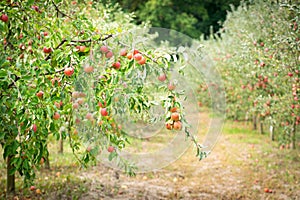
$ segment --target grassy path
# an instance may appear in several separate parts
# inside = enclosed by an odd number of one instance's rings
[[[280,150],[277,143],[269,141],[268,137],[249,130],[250,126],[244,123],[230,122],[226,122],[224,127],[223,134],[209,157],[199,162],[195,157],[195,153],[192,147],[179,159],[164,169],[149,173],[139,174],[135,177],[130,177],[100,165],[84,170],[79,170],[75,163],[72,154],[68,152],[62,155],[52,153],[52,171],[44,170],[38,173],[38,177],[36,183],[36,187],[41,189],[41,194],[36,194],[36,191],[23,190],[19,190],[17,195],[19,199],[81,199],[85,200],[98,199],[202,199],[206,200],[221,199],[300,199],[300,145],[297,146],[298,150],[294,150],[286,149]],[[4,198],[4,185],[5,171],[3,162],[1,159],[0,177],[1,181],[0,188],[0,199]],[[205,127],[206,121],[203,121],[202,131],[206,131],[207,127]],[[269,193],[265,192],[265,188],[272,190]],[[52,149],[56,151],[54,147]]]

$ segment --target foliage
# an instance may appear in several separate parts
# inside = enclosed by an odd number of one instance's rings
[[[288,144],[292,141],[295,148],[296,127],[300,122],[299,86],[300,54],[300,46],[299,16],[300,8],[298,4],[288,3],[283,4],[276,2],[255,1],[252,5],[243,4],[237,9],[229,13],[222,29],[219,30],[220,37],[214,35],[217,39],[212,38],[208,41],[204,41],[205,45],[205,53],[213,57],[216,65],[221,73],[225,84],[227,95],[227,116],[232,119],[239,120],[249,120],[257,116],[261,122],[269,125],[271,131],[275,130],[277,139],[283,144]],[[206,99],[206,93],[201,93],[199,99]],[[205,88],[205,84],[201,86]]]

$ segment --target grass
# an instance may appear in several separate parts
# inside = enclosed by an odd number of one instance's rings
[[[300,199],[300,193],[300,148],[299,143],[296,150],[286,149],[279,149],[278,142],[271,142],[267,135],[261,135],[256,131],[252,131],[250,125],[244,122],[238,122],[226,121],[224,126],[222,135],[209,157],[199,162],[195,156],[195,149],[191,146],[184,155],[164,169],[146,173],[140,173],[135,177],[129,177],[115,170],[100,165],[80,170],[69,148],[65,144],[65,151],[63,155],[57,153],[58,142],[52,142],[50,148],[51,170],[43,169],[37,173],[37,177],[35,187],[41,189],[41,195],[22,187],[22,179],[17,175],[17,195],[19,199],[137,199],[191,199]],[[174,137],[169,132],[163,132],[148,140],[131,139],[133,146],[129,150],[151,152],[162,146],[164,142]],[[0,159],[0,200],[5,198],[5,163]],[[208,129],[209,115],[204,114],[200,123],[199,136],[203,136]],[[264,193],[265,188],[271,189],[273,193]]]

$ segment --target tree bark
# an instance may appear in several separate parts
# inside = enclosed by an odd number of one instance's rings
[[[8,198],[13,195],[15,194],[15,174],[10,174],[10,171],[13,169],[12,160],[14,157],[14,155],[9,155],[7,158],[7,177],[6,192],[7,192],[6,194],[7,198]]]
[[[58,153],[63,154],[63,142],[62,133],[60,136],[59,145],[59,149]]]
[[[263,122],[261,120],[260,122],[260,134],[264,134],[263,126]]]
[[[256,115],[253,115],[253,130],[257,130],[257,122]]]
[[[275,140],[274,135],[274,128],[271,124],[270,129],[270,137],[271,141],[274,141]]]
[[[291,146],[292,144],[292,149],[296,149],[296,124],[294,121],[293,128],[291,136],[292,141]]]

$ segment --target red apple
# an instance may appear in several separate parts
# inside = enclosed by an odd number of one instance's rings
[[[43,52],[47,54],[52,52],[52,51],[51,47],[44,47],[43,50]]]
[[[30,186],[30,190],[33,191],[37,188],[34,186]]]
[[[137,61],[141,60],[143,56],[141,55],[143,54],[138,53],[134,55],[134,59]]]
[[[91,120],[93,119],[93,117],[92,113],[87,113],[86,115],[86,119]]]
[[[89,73],[93,72],[94,70],[95,69],[91,66],[85,66],[84,68],[84,72]]]
[[[176,123],[175,121],[173,126],[175,130],[181,130],[182,129],[182,125],[180,121],[176,121]]]
[[[78,104],[81,105],[85,102],[84,101],[82,98],[78,98],[77,101]]]
[[[6,14],[2,14],[1,18],[0,18],[3,22],[7,22],[8,20],[8,16]]]
[[[128,53],[127,56],[127,57],[130,61],[133,57],[133,54],[132,53]]]
[[[165,81],[167,77],[166,78],[166,74],[162,73],[164,74],[160,74],[158,77],[158,80],[162,82],[164,82]]]
[[[88,151],[86,152],[90,152],[92,149],[91,145],[90,147],[89,145],[86,150]]]
[[[101,46],[100,49],[100,51],[104,53],[108,52],[108,47],[106,46]]]
[[[175,112],[174,111],[171,115],[171,119],[174,121],[179,121],[179,117],[180,117],[179,113]]]
[[[43,34],[45,37],[48,36],[48,32],[43,32]]]
[[[108,116],[108,113],[106,108],[101,108],[101,115],[104,116]]]
[[[144,57],[142,57],[141,60],[140,60],[137,62],[141,65],[144,65],[146,62],[146,58]]]
[[[35,124],[32,125],[32,129],[35,133],[37,130],[37,125]]]
[[[86,48],[86,46],[79,46],[79,50],[80,52],[84,52]]]
[[[170,112],[175,113],[173,112],[177,112],[178,108],[176,107],[174,107],[170,109]]]
[[[124,49],[121,49],[120,52],[120,56],[126,56],[127,55],[127,51],[124,47]]]
[[[172,91],[173,90],[177,87],[172,83],[169,83],[168,85],[168,89]]]
[[[111,153],[115,150],[113,146],[109,146],[107,150],[110,154]]]
[[[55,112],[53,116],[53,117],[54,120],[58,120],[60,118],[60,114],[57,112]]]
[[[65,67],[64,73],[66,76],[70,76],[74,73],[74,69],[71,67],[67,67],[66,69]]]
[[[165,126],[168,130],[172,130],[173,128],[172,124],[168,123],[166,123]]]
[[[115,62],[115,64],[114,62],[112,66],[117,70],[120,69],[121,64],[119,63],[121,62]]]
[[[138,50],[134,49],[133,54],[134,55],[138,54],[140,52]]]
[[[113,57],[113,53],[110,51],[108,51],[105,56],[107,57],[105,58],[109,58]]]
[[[75,109],[76,109],[80,106],[79,105],[76,101],[75,104],[74,102],[72,107]]]
[[[293,73],[289,72],[288,71],[288,76],[292,77],[293,75]]]
[[[36,95],[38,98],[42,98],[44,93],[43,91],[38,91],[40,92],[36,93]]]

